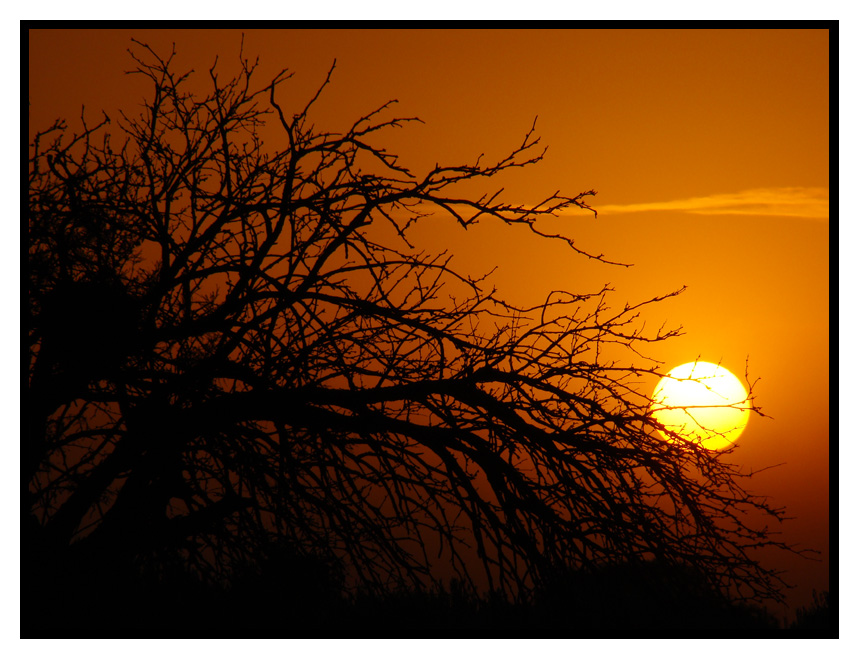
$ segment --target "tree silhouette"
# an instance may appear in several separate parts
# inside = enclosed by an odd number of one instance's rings
[[[520,144],[499,160],[413,171],[376,142],[382,131],[405,126],[416,118],[388,118],[391,102],[369,113],[341,132],[324,132],[311,124],[311,113],[332,72],[309,102],[293,111],[283,97],[286,70],[257,89],[254,63],[240,57],[241,71],[226,82],[212,66],[206,95],[188,92],[189,77],[142,43],[131,56],[153,90],[140,115],[102,121],[71,135],[62,121],[33,137],[29,157],[29,438],[24,456],[28,547],[46,581],[66,571],[116,576],[144,571],[165,580],[178,570],[223,583],[274,545],[323,565],[346,584],[377,592],[431,584],[441,563],[472,591],[482,584],[515,599],[566,569],[587,570],[652,560],[697,571],[714,588],[735,598],[780,598],[780,580],[749,553],[762,546],[777,544],[757,522],[783,513],[745,491],[738,469],[687,439],[669,443],[657,437],[641,378],[660,374],[659,364],[639,354],[647,343],[673,337],[679,330],[645,333],[637,319],[642,308],[681,291],[612,310],[603,290],[585,295],[553,290],[539,306],[524,309],[508,303],[484,282],[452,268],[450,255],[428,253],[409,243],[410,228],[445,213],[468,229],[481,218],[525,227],[547,241],[561,241],[581,257],[611,262],[546,229],[541,221],[569,208],[587,209],[592,190],[570,197],[556,193],[535,206],[504,202],[501,193],[473,194],[474,184],[543,159],[533,125]],[[265,148],[261,127],[280,130],[283,148]]]

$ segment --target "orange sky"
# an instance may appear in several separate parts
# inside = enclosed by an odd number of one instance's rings
[[[753,418],[731,459],[752,470],[786,462],[753,478],[749,488],[770,496],[796,518],[783,524],[784,539],[822,551],[821,563],[783,556],[776,563],[799,588],[788,597],[792,607],[810,602],[812,589],[829,589],[829,36],[827,30],[448,30],[251,31],[245,35],[245,54],[260,56],[259,85],[285,66],[297,73],[285,87],[303,105],[337,57],[333,82],[318,103],[317,126],[335,131],[392,98],[399,99],[399,115],[420,117],[426,122],[384,135],[383,144],[419,172],[436,163],[470,162],[483,151],[491,158],[518,145],[536,115],[538,132],[549,149],[543,164],[503,179],[510,201],[533,202],[559,190],[572,195],[594,187],[598,219],[586,214],[561,218],[581,247],[636,266],[625,268],[600,264],[533,240],[517,229],[482,224],[467,235],[447,221],[419,237],[429,246],[451,249],[462,268],[477,274],[499,266],[493,283],[513,302],[541,302],[549,290],[592,291],[611,282],[615,307],[688,286],[686,293],[648,310],[648,324],[684,325],[686,335],[652,348],[649,354],[671,367],[700,357],[726,366],[742,378],[747,355],[760,405],[772,419]],[[218,54],[228,74],[234,72],[241,35],[233,30],[30,31],[29,38],[30,133],[61,116],[74,123],[84,102],[93,121],[102,107],[113,116],[120,107],[132,110],[147,92],[142,80],[122,74],[133,65],[126,53],[132,35],[165,54],[175,40],[178,66],[205,72]]]

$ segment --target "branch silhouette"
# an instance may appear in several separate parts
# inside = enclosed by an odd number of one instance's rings
[[[385,132],[419,120],[387,117],[394,102],[367,113],[341,133],[316,130],[309,115],[333,74],[295,114],[284,91],[288,70],[254,91],[256,64],[240,57],[241,72],[226,82],[212,66],[207,94],[190,91],[192,78],[142,43],[131,54],[152,90],[141,114],[102,122],[71,135],[62,121],[33,137],[29,162],[29,440],[25,463],[29,495],[23,513],[33,520],[31,542],[56,565],[81,560],[167,572],[175,566],[220,583],[275,541],[340,570],[346,582],[374,592],[433,583],[435,563],[446,562],[465,586],[476,590],[480,581],[514,599],[563,569],[601,569],[608,565],[655,559],[698,571],[713,587],[740,599],[780,598],[781,579],[752,559],[751,550],[776,543],[747,513],[780,520],[784,513],[740,486],[740,470],[691,442],[658,439],[640,379],[661,374],[655,361],[636,366],[640,348],[676,336],[680,330],[645,331],[637,325],[641,308],[679,294],[680,290],[613,311],[607,304],[608,288],[589,294],[552,291],[541,305],[525,309],[509,304],[484,282],[452,268],[450,255],[421,252],[409,243],[409,229],[447,214],[467,228],[483,217],[522,226],[587,258],[611,262],[577,247],[572,238],[542,230],[539,222],[573,206],[591,212],[592,189],[570,197],[555,193],[536,206],[503,201],[501,190],[475,197],[458,192],[458,183],[488,180],[504,171],[538,164],[544,155],[534,128],[501,160],[413,171],[376,143]],[[283,149],[265,148],[261,127],[282,129]]]

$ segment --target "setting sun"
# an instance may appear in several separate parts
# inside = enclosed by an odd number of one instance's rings
[[[673,431],[686,439],[699,440],[704,448],[711,450],[722,450],[734,444],[744,430],[750,415],[750,406],[747,392],[741,383],[730,371],[716,364],[698,361],[684,364],[673,369],[658,384],[653,394],[651,412],[652,416],[668,430]],[[667,435],[659,431],[662,436],[669,439]]]

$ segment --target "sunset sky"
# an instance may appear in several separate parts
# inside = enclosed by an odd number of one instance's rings
[[[336,57],[337,67],[314,115],[319,128],[337,132],[390,99],[398,99],[397,114],[424,120],[378,138],[380,143],[420,174],[437,163],[468,164],[483,152],[490,159],[516,147],[535,119],[547,155],[540,165],[505,175],[501,182],[510,201],[533,203],[559,190],[571,196],[593,188],[599,192],[591,203],[599,215],[575,213],[556,220],[582,249],[634,267],[605,265],[536,240],[519,230],[485,221],[467,234],[446,219],[414,238],[430,249],[449,249],[460,269],[478,275],[497,267],[492,282],[512,303],[539,304],[553,288],[589,293],[610,282],[613,308],[688,286],[684,294],[647,309],[647,325],[684,326],[684,336],[652,346],[648,355],[671,367],[697,359],[721,363],[742,379],[747,361],[759,405],[770,418],[753,417],[730,459],[750,471],[785,463],[755,476],[747,485],[753,493],[769,495],[793,517],[781,527],[784,541],[821,551],[819,563],[790,556],[767,556],[770,565],[787,570],[786,580],[799,586],[787,596],[791,608],[811,602],[811,589],[830,589],[830,405],[829,34],[827,30],[250,30],[244,36],[245,55],[261,58],[256,81],[262,87],[283,67],[296,73],[280,93],[300,107],[313,94]],[[217,55],[226,75],[235,73],[242,32],[231,30],[38,30],[29,32],[29,132],[45,128],[61,116],[75,129],[84,104],[88,120],[95,124],[102,109],[115,119],[120,108],[135,113],[148,90],[141,78],[123,74],[134,66],[126,51],[134,37],[166,56],[175,41],[177,68],[198,70],[200,86]],[[277,148],[277,135],[262,133]]]

